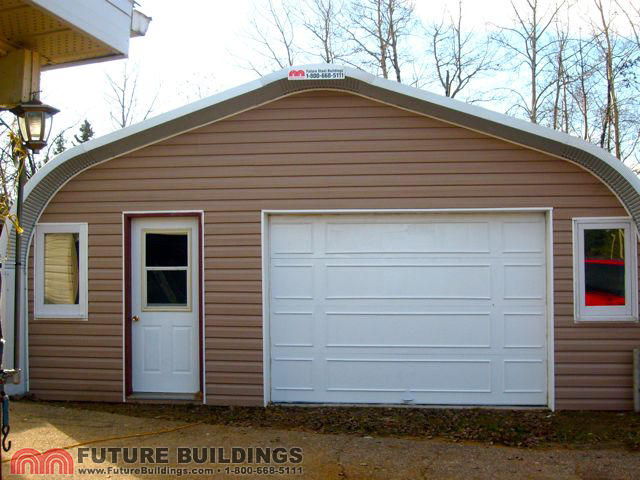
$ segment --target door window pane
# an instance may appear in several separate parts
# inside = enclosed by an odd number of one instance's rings
[[[188,235],[185,233],[174,234],[160,233],[147,233],[145,237],[146,267],[163,267],[168,266],[175,267],[188,265]]]
[[[187,281],[187,270],[149,270],[146,272],[147,290],[147,306],[166,306],[168,305],[181,306],[187,305],[188,282]]]
[[[75,233],[45,233],[44,238],[44,304],[69,305],[79,305],[79,264],[78,260],[79,246],[79,235]]]
[[[625,240],[624,229],[584,229],[585,302],[587,306],[602,306],[625,305]]]

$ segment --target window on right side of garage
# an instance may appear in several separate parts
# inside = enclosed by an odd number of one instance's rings
[[[637,290],[637,262],[635,226],[630,218],[573,218],[573,248],[574,306],[575,320],[581,322],[601,322],[638,321]]]

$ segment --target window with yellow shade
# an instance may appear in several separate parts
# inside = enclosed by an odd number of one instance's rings
[[[87,318],[87,224],[39,224],[37,228],[36,241],[35,276],[35,318]]]

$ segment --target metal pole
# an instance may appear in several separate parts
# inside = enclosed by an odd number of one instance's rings
[[[15,254],[14,287],[14,311],[13,368],[17,373],[20,361],[19,336],[19,330],[22,306],[21,303],[21,270],[22,266],[21,257],[21,235],[16,230],[15,237]],[[23,195],[24,185],[26,178],[26,173],[25,156],[19,155],[19,169],[18,184],[16,202],[16,214],[18,222],[22,222],[23,204]]]

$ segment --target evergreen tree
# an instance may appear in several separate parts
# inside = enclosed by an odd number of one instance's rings
[[[66,149],[66,141],[63,134],[61,132],[61,134],[57,136],[54,142],[53,151],[53,155],[57,155],[65,151]]]
[[[86,142],[94,136],[94,132],[90,123],[86,118],[79,128],[79,134],[73,136],[75,140],[74,145],[78,145]]]

